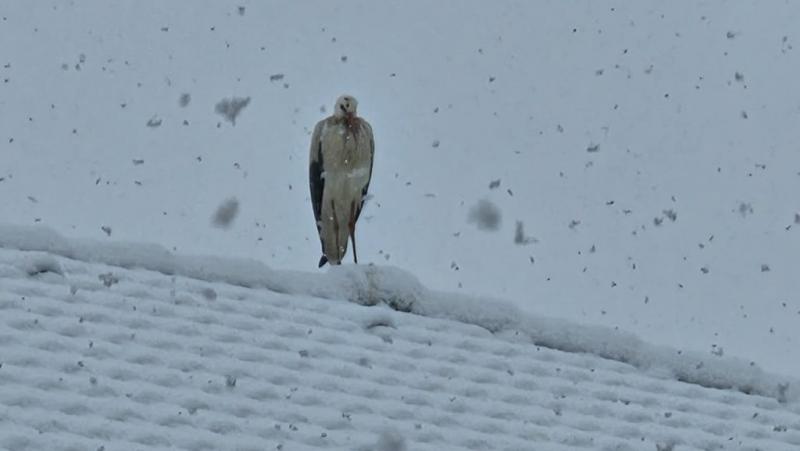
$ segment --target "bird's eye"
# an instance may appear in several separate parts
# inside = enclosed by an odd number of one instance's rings
[[[345,105],[341,104],[340,105],[340,109],[344,112],[346,112],[347,111]]]

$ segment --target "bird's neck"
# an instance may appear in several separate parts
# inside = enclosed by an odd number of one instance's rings
[[[346,125],[348,131],[352,133],[357,138],[360,127],[360,118],[354,114],[343,114],[335,117],[336,122]]]

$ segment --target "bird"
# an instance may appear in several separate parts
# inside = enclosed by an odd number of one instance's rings
[[[337,98],[333,114],[317,123],[312,134],[309,163],[309,181],[311,202],[322,249],[322,255],[318,264],[320,268],[326,264],[340,265],[347,251],[348,237],[352,242],[354,263],[358,263],[355,234],[355,229],[366,199],[372,175],[375,144],[371,125],[357,114],[358,101],[352,96],[344,94]]]

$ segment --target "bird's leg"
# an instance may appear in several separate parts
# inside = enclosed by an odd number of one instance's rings
[[[340,230],[334,202],[331,200],[332,213],[334,225],[335,242],[337,253],[337,260],[341,261],[341,247],[339,241],[339,232]]]
[[[355,202],[351,202],[350,214],[350,218],[348,223],[350,236],[352,242],[353,248],[354,263],[358,264],[357,257],[356,245],[355,236]]]

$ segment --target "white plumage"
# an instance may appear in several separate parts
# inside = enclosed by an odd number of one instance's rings
[[[319,263],[320,267],[328,262],[339,265],[347,252],[348,239],[352,240],[354,260],[357,264],[357,257],[355,239],[355,226],[361,212],[371,179],[374,153],[374,140],[371,126],[367,121],[357,116],[357,101],[353,96],[343,95],[336,100],[334,114],[317,123],[314,129],[310,149],[309,180],[312,204],[323,253]]]

